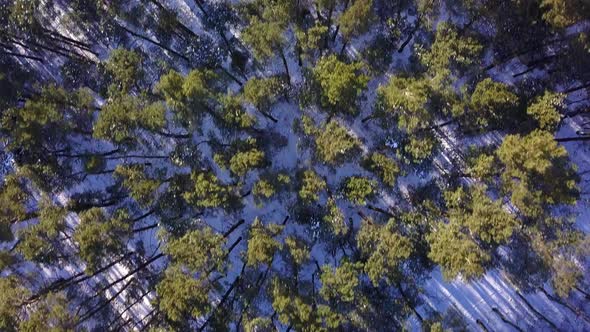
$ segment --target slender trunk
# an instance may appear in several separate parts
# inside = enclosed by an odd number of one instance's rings
[[[481,320],[477,319],[476,322],[477,325],[485,332],[489,332],[489,330],[484,324]]]
[[[516,329],[516,330],[520,332],[524,332],[524,330],[517,325],[506,318],[505,316],[498,308],[494,307],[492,309],[493,313],[494,312],[499,316],[502,321]]]
[[[245,220],[243,219],[240,220],[229,228],[226,232],[223,233],[223,237],[226,238],[234,231],[240,226],[243,224],[244,224]]]
[[[581,141],[585,141],[590,140],[590,136],[581,136],[577,137],[573,137],[557,138],[553,139],[557,142],[564,142]]]
[[[29,59],[34,60],[39,62],[44,63],[44,60],[41,58],[35,56],[25,55],[23,54],[6,51],[0,51],[0,54],[18,57],[21,58]]]
[[[161,253],[154,256],[131,271],[112,282],[105,286],[100,289],[97,293],[101,293],[105,291],[124,280],[140,271],[148,266],[155,261],[165,256],[163,253]]]
[[[349,40],[344,40],[342,47],[340,51],[339,56],[342,57],[346,48],[348,41]]]
[[[239,79],[232,74],[225,68],[221,66],[217,67],[223,71],[226,75],[239,85],[241,86],[244,84]]]
[[[375,211],[383,214],[391,218],[395,218],[396,216],[390,212],[385,210],[368,204],[366,207],[367,207],[367,209]]]
[[[565,94],[567,94],[590,87],[590,82],[587,82],[583,84],[569,89],[562,92]]]
[[[279,121],[270,114],[266,112],[261,110],[257,107],[255,109],[261,114],[268,119],[276,123]]]
[[[192,137],[192,134],[175,134],[162,131],[155,132],[162,136],[179,139],[188,139]]]
[[[418,18],[415,26],[406,39],[400,46],[398,50],[398,53],[402,53],[407,45],[409,44],[413,37],[415,33],[419,28],[420,26],[418,22],[420,21],[420,18]]]
[[[200,1],[201,0],[194,0],[195,3],[199,9],[203,12],[204,16],[208,17],[208,14],[204,8],[204,7]]]
[[[424,320],[421,314],[417,311],[415,307],[412,303],[411,301],[406,295],[400,283],[397,283],[397,288],[400,293],[406,304],[418,318],[420,322],[423,322]]]
[[[282,48],[279,48],[279,53],[283,63],[288,80],[288,82],[287,80],[288,85],[291,85],[291,78],[287,60],[285,56],[284,52]]]
[[[215,315],[219,308],[222,308],[227,299],[232,292],[236,286],[240,281],[245,269],[246,265],[245,263],[244,263],[241,270],[240,275],[239,274],[231,285],[226,291],[222,297],[218,305],[213,309],[211,313],[203,324],[198,330],[200,332],[204,330]]]
[[[122,311],[108,324],[107,328],[109,331],[113,331],[116,329],[111,330],[110,327],[115,323],[128,311],[134,306],[142,300],[143,298],[151,293],[151,290],[147,290],[135,300],[130,304]]]
[[[96,276],[101,273],[109,269],[135,253],[136,252],[131,252],[124,255],[112,262],[97,270],[91,275],[85,275],[84,271],[78,273],[68,278],[59,280],[44,288],[32,296],[27,299],[27,303],[31,303],[42,296],[50,292],[56,292],[64,289],[69,286],[77,284]],[[82,278],[76,280],[76,278],[80,277],[83,276]]]
[[[137,233],[145,231],[156,228],[159,226],[159,223],[155,223],[153,224],[138,228],[132,230],[133,233]]]
[[[132,158],[151,159],[167,159],[171,157],[167,156],[149,155],[148,155],[124,155],[120,156],[116,156],[108,157],[103,158],[107,160],[119,159]]]
[[[521,291],[516,290],[516,293],[519,298],[525,303],[528,308],[532,311],[539,317],[549,324],[552,327],[556,330],[558,330],[558,328],[556,325],[531,305],[527,299],[519,292]]]
[[[142,35],[133,31],[122,25],[120,25],[121,28],[131,35],[135,37],[139,38],[157,46],[184,60],[190,64],[190,60],[185,55],[181,54],[162,44],[148,37]]]
[[[588,323],[590,323],[590,318],[581,310],[572,306],[572,305],[560,299],[555,296],[550,294],[546,291],[544,287],[537,287],[548,299],[557,303],[560,304],[568,309],[574,314],[578,317],[580,317],[586,321]]]
[[[75,326],[78,326],[85,321],[100,311],[105,308],[114,300],[124,291],[130,286],[133,281],[134,280],[131,280],[128,282],[117,292],[109,299],[105,301],[100,305],[93,310],[87,312],[80,317],[80,319],[76,322]],[[78,310],[78,313],[81,308],[82,308],[83,304],[81,304]],[[92,299],[92,298],[85,302],[86,303]]]
[[[127,198],[127,195],[120,195],[122,196],[115,197],[95,203],[94,202],[76,201],[70,206],[70,211],[78,213],[85,211],[92,208],[99,208],[112,206],[119,203],[124,199]]]
[[[95,157],[107,156],[112,155],[120,151],[120,149],[118,148],[113,150],[105,152],[87,152],[75,154],[65,154],[61,153],[59,154],[55,154],[55,157],[74,158]]]

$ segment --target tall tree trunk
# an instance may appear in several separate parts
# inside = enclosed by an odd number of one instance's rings
[[[288,82],[287,80],[288,85],[291,85],[291,78],[287,60],[285,56],[284,52],[282,48],[279,48],[279,53],[283,63],[288,80]]]

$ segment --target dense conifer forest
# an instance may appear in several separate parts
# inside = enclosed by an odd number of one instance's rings
[[[0,0],[0,331],[508,331],[590,331],[590,3],[586,0]]]

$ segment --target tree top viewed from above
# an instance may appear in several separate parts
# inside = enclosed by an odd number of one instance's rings
[[[0,0],[0,331],[473,331],[590,330],[590,3],[579,0]]]

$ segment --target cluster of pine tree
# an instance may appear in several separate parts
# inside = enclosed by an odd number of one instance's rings
[[[491,270],[501,270],[524,302],[526,293],[541,292],[590,326],[590,315],[573,300],[590,298],[588,276],[590,236],[576,227],[576,206],[582,195],[582,175],[562,143],[583,145],[590,135],[582,128],[574,135],[556,137],[558,131],[588,111],[590,87],[590,4],[584,0],[149,0],[0,0],[0,130],[2,166],[0,189],[0,331],[144,331],[388,331],[404,329],[410,316],[426,331],[469,329],[469,323],[451,310],[440,313],[426,303],[425,282],[439,269],[447,280],[476,280]],[[540,320],[535,328],[572,326],[544,316],[529,304]],[[498,313],[504,322],[521,330],[526,327]]]

